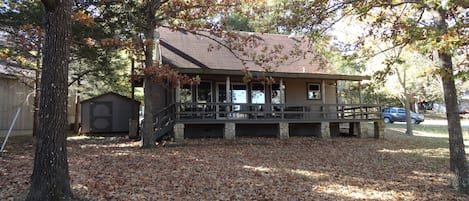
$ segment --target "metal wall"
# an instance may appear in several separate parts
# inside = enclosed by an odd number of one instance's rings
[[[12,78],[5,76],[0,75],[0,136],[5,136],[9,128],[18,109],[21,108],[21,110],[14,126],[12,134],[15,135],[22,135],[32,134],[33,122],[33,95],[29,95],[29,100],[26,100],[28,94],[33,92],[33,90],[22,83],[17,79]]]

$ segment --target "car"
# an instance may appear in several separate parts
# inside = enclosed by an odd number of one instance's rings
[[[406,120],[406,113],[404,108],[394,107],[387,107],[382,110],[382,118],[385,123],[401,122],[405,122]],[[424,121],[424,115],[416,113],[411,111],[410,113],[411,117],[411,123],[415,124],[419,124]]]

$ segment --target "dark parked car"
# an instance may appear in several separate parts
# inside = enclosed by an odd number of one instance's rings
[[[385,123],[401,122],[405,122],[406,120],[406,115],[405,110],[404,108],[392,107],[387,107],[383,109],[382,113],[382,117]],[[414,124],[418,124],[424,121],[424,115],[412,112],[410,113],[411,117],[411,122]]]

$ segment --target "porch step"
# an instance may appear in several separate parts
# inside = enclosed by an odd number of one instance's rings
[[[175,123],[174,119],[169,119],[164,125],[159,128],[156,128],[155,130],[156,140],[159,141],[166,135],[168,135],[171,131],[172,133]]]

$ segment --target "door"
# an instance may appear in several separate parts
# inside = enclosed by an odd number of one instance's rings
[[[227,99],[226,84],[224,83],[217,83],[216,88],[216,102],[219,103],[227,103]],[[226,112],[230,110],[230,107],[221,105],[216,107],[217,117],[218,118],[224,118],[227,116]]]
[[[90,107],[90,122],[91,132],[112,132],[112,102],[108,101],[105,101],[101,102],[91,102]]]
[[[242,105],[236,105],[235,103],[245,104],[246,104],[248,99],[247,92],[247,88],[245,84],[239,83],[234,83],[230,86],[231,92],[231,98],[230,103],[234,103],[232,106],[221,106],[217,107],[217,118],[223,117],[222,118],[227,116],[227,112],[234,112],[232,117],[242,117],[244,116],[238,113],[244,109]],[[227,98],[226,83],[218,83],[216,89],[217,94],[216,97],[218,103],[229,103],[229,102]]]

